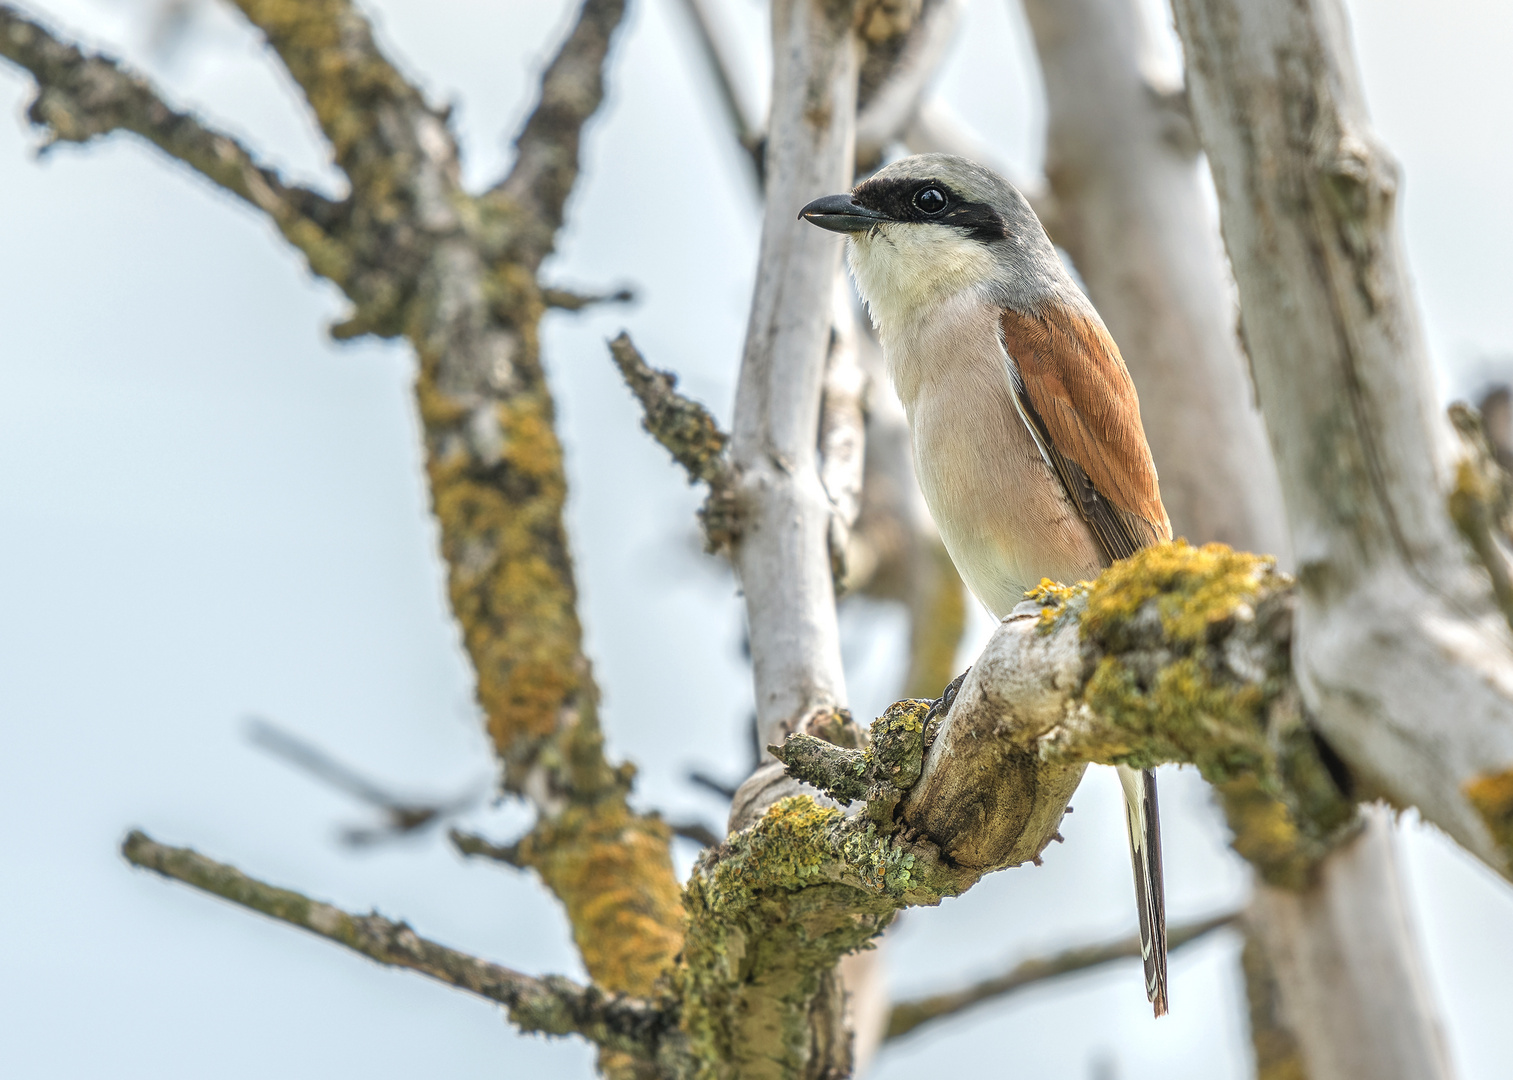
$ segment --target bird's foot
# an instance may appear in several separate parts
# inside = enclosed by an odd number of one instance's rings
[[[931,723],[947,714],[951,708],[966,677],[970,672],[970,666],[947,685],[940,696],[934,700],[925,717],[925,727],[928,732]]]

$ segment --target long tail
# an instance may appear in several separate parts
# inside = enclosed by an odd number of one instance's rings
[[[1126,818],[1134,876],[1147,994],[1157,1018],[1168,1012],[1167,955],[1165,912],[1160,830],[1155,771],[1118,766],[1117,770],[1125,796]]]

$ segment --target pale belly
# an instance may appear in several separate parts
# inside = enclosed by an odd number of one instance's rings
[[[1006,362],[993,330],[980,324],[994,313],[965,310],[950,322],[956,332],[924,340],[903,341],[890,348],[890,362],[909,418],[917,473],[927,505],[964,583],[995,617],[1005,616],[1043,577],[1064,583],[1094,577],[1104,564],[1102,551],[1044,459],[1014,405]],[[896,378],[910,370],[923,375],[919,379]]]

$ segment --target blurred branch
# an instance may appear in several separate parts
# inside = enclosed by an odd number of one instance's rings
[[[861,29],[868,48],[860,70],[856,138],[856,152],[859,173],[875,169],[888,145],[901,138],[917,113],[927,87],[934,78],[954,38],[966,0],[924,0],[910,18],[903,4],[890,20],[887,16],[888,3],[877,4]]]
[[[456,850],[464,856],[484,858],[517,868],[525,868],[528,864],[522,859],[519,844],[497,844],[479,835],[465,832],[452,828],[447,835]]]
[[[977,1005],[1045,981],[1124,959],[1138,959],[1142,955],[1140,941],[1137,935],[1109,943],[1076,947],[1048,956],[1021,961],[1004,973],[959,990],[895,1004],[889,1017],[886,1038],[892,1040],[914,1031],[921,1026],[952,1016]],[[1168,933],[1168,948],[1174,950],[1215,930],[1233,924],[1240,915],[1237,911],[1172,927]]]
[[[709,0],[681,0],[695,33],[701,55],[716,86],[723,112],[731,132],[749,159],[758,187],[764,182],[764,122],[747,103],[746,98],[738,89],[732,58],[732,44],[727,36],[721,32],[709,9]]]
[[[624,14],[624,0],[585,0],[570,33],[541,77],[539,100],[515,142],[516,159],[507,175],[489,195],[508,199],[520,215],[514,221],[527,243],[521,259],[533,267],[552,249],[556,232],[562,226],[565,203],[578,176],[580,133],[602,102],[604,91],[603,70],[613,36]]]
[[[119,131],[132,132],[270,217],[288,241],[305,254],[315,272],[340,284],[347,276],[350,255],[331,233],[341,225],[347,207],[308,189],[285,182],[275,170],[259,164],[252,152],[231,136],[210,128],[193,116],[173,109],[147,80],[123,70],[115,59],[81,52],[7,4],[0,4],[0,54],[33,76],[38,92],[27,113],[29,120],[45,132],[44,150],[61,143],[83,144]]]
[[[1506,535],[1513,518],[1513,478],[1500,464],[1478,411],[1465,403],[1457,402],[1449,407],[1449,417],[1461,443],[1463,455],[1456,466],[1455,482],[1448,499],[1451,518],[1488,574],[1497,603],[1509,625],[1513,629],[1513,573],[1508,554],[1498,542],[1499,533]]]
[[[691,841],[707,848],[718,846],[724,838],[705,823],[697,821],[670,822],[669,826],[675,835]]]
[[[1484,431],[1499,464],[1506,470],[1513,474],[1513,389],[1505,384],[1491,386],[1482,396],[1478,404],[1478,409],[1482,417]]]
[[[478,801],[478,793],[469,793],[444,801],[407,800],[350,768],[311,743],[261,718],[253,717],[247,723],[248,738],[253,744],[322,781],[383,811],[388,820],[383,828],[348,828],[343,833],[344,841],[353,846],[362,846],[415,833],[467,809]]]
[[[608,293],[581,293],[561,288],[543,287],[541,292],[542,302],[549,308],[576,312],[592,306],[613,303],[629,303],[635,301],[635,294],[631,288],[624,288]]]
[[[738,529],[734,470],[726,451],[729,439],[705,407],[677,392],[677,376],[649,366],[624,331],[608,344],[620,373],[643,407],[643,427],[674,456],[687,472],[691,481],[707,484],[708,495],[700,514],[708,551],[713,552],[728,548]]]
[[[405,337],[419,359],[415,391],[424,437],[427,477],[448,571],[449,599],[477,677],[476,689],[507,790],[530,797],[539,814],[525,857],[566,908],[585,966],[597,985],[628,993],[648,993],[681,946],[683,919],[665,822],[633,811],[627,801],[634,770],[611,763],[604,752],[591,665],[584,652],[572,558],[563,516],[567,487],[553,399],[539,358],[539,325],[544,306],[537,268],[554,243],[568,192],[577,177],[581,130],[603,97],[603,62],[624,6],[617,0],[584,0],[568,38],[543,74],[540,99],[524,125],[513,170],[489,196],[475,198],[464,187],[448,110],[433,107],[379,50],[367,19],[350,0],[234,0],[249,21],[259,28],[305,98],[352,190],[340,207],[280,183],[234,143],[218,141],[196,122],[159,106],[156,96],[103,61],[91,65],[0,1],[0,40],[7,56],[23,56],[42,71],[42,117],[81,139],[125,124],[120,103],[149,110],[140,126],[275,218],[315,271],[342,287],[354,311],[333,335]],[[295,754],[328,778],[381,802],[388,794],[333,763]],[[341,243],[328,249],[308,215],[332,215]],[[434,813],[387,798],[401,827]],[[289,205],[308,216],[290,221]]]
[[[829,538],[831,566],[837,594],[844,592],[848,583],[847,556],[850,535],[862,506],[866,442],[866,403],[870,379],[860,360],[860,335],[851,282],[845,269],[839,269],[832,288],[833,299],[832,328],[825,368],[819,422],[819,465],[821,482],[832,504]]]
[[[507,1007],[511,1021],[523,1031],[558,1035],[579,1034],[604,1047],[654,1058],[660,1041],[675,1028],[675,1021],[653,1004],[641,999],[612,994],[556,976],[537,979],[418,937],[408,925],[373,914],[358,916],[289,890],[274,887],[188,849],[164,846],[133,830],[122,844],[122,854],[129,862],[338,943],[384,965],[407,968]]]
[[[722,780],[700,770],[690,770],[687,774],[687,780],[727,800],[733,799],[738,785]]]

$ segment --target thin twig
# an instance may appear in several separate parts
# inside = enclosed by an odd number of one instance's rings
[[[725,839],[705,823],[698,821],[669,822],[669,827],[675,835],[694,842],[706,848],[717,846]]]
[[[448,836],[455,849],[464,856],[484,858],[517,868],[524,868],[528,865],[521,857],[519,843],[503,845],[495,843],[477,834],[469,833],[454,828],[449,831]]]
[[[270,217],[286,238],[308,258],[313,271],[340,284],[346,279],[350,255],[331,235],[343,222],[347,207],[311,190],[285,182],[276,171],[259,163],[253,153],[232,137],[211,128],[192,115],[172,108],[151,82],[123,70],[117,61],[105,56],[85,54],[7,4],[0,4],[0,55],[31,74],[39,88],[27,117],[47,134],[43,149],[61,143],[86,143],[121,130],[135,134]]]
[[[643,427],[663,445],[687,472],[691,482],[704,482],[710,492],[700,515],[704,527],[707,549],[713,552],[727,547],[736,533],[735,475],[725,449],[729,440],[707,408],[677,392],[676,375],[650,367],[624,331],[608,345],[612,355],[627,384],[643,406]]]
[[[892,1041],[922,1026],[956,1014],[983,1002],[1003,996],[1037,983],[1123,959],[1139,958],[1142,954],[1138,935],[1110,943],[1076,947],[1048,956],[1021,961],[1003,974],[974,984],[961,990],[895,1004],[890,1015],[886,1038]],[[1237,911],[1173,927],[1168,932],[1168,949],[1174,950],[1215,930],[1233,923],[1240,915]]]
[[[446,800],[417,800],[404,798],[359,773],[312,743],[261,718],[253,717],[247,723],[248,738],[253,744],[322,781],[382,811],[387,821],[380,827],[349,827],[342,832],[344,842],[352,846],[365,846],[414,834],[468,809],[479,801],[482,792],[473,790]]]
[[[274,887],[188,849],[164,846],[133,830],[122,844],[122,853],[129,862],[337,942],[380,963],[413,970],[507,1007],[512,1022],[523,1031],[560,1035],[579,1034],[604,1047],[647,1057],[655,1056],[656,1044],[676,1023],[661,1007],[642,999],[604,993],[557,976],[535,978],[446,947],[418,936],[408,925],[373,914],[358,916],[284,888]]]
[[[695,769],[689,770],[686,776],[690,782],[728,800],[733,800],[738,784],[727,781],[721,780],[703,771]]]
[[[549,308],[576,312],[592,306],[613,303],[629,303],[635,301],[635,293],[629,288],[623,288],[609,293],[583,293],[556,287],[543,287],[541,294],[542,302]]]
[[[695,32],[701,54],[714,81],[725,117],[732,134],[745,152],[759,189],[763,181],[764,122],[747,103],[744,95],[738,90],[729,40],[717,30],[708,8],[708,0],[681,0]]]

